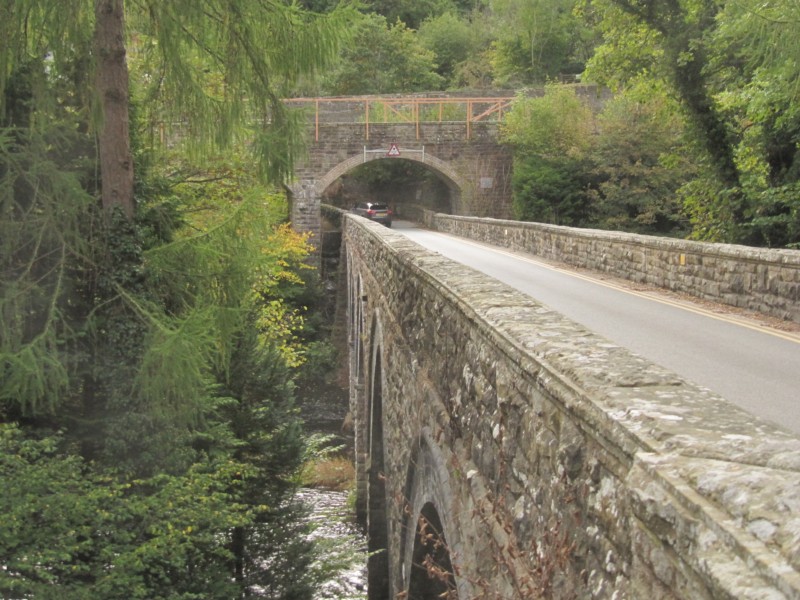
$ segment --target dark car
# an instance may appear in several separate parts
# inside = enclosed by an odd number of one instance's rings
[[[392,212],[386,204],[375,202],[361,202],[354,207],[353,212],[359,215],[380,223],[390,228],[392,224]]]

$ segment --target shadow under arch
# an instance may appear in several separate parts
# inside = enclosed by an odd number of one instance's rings
[[[454,214],[461,214],[464,206],[471,206],[470,200],[472,196],[472,187],[465,178],[458,173],[450,164],[434,156],[427,154],[410,154],[403,155],[402,159],[422,164],[429,168],[441,177],[450,192],[451,198],[451,204]],[[320,198],[326,189],[334,183],[338,178],[359,166],[377,160],[397,160],[378,154],[357,154],[337,164],[324,175],[317,180],[314,186],[314,196]]]
[[[357,272],[351,276],[349,287],[350,351],[349,375],[350,379],[350,409],[353,420],[354,447],[356,468],[356,490],[355,507],[357,522],[366,528],[368,508],[368,483],[366,473],[366,466],[369,449],[368,415],[367,396],[365,392],[364,360],[365,354],[365,322],[364,309],[365,299],[361,274]],[[351,272],[349,264],[347,272]]]
[[[368,411],[367,517],[368,567],[368,600],[384,600],[390,597],[390,570],[388,548],[389,539],[386,490],[383,415],[383,400],[382,331],[376,315],[373,320],[370,332],[372,343]]]
[[[407,597],[408,600],[458,600],[458,594],[455,584],[455,578],[448,544],[438,512],[432,503],[427,503],[422,508],[418,518],[413,550]]]
[[[402,563],[399,575],[398,589],[407,591],[407,600],[426,600],[436,598],[451,600],[471,597],[469,583],[464,579],[455,575],[454,565],[463,553],[459,531],[447,509],[453,505],[453,498],[446,458],[433,440],[430,428],[425,426],[412,450],[405,488],[405,500],[407,504],[404,511],[400,555]]]

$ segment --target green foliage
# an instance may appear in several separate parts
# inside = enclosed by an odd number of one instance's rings
[[[685,218],[677,192],[695,174],[695,167],[685,158],[688,151],[682,132],[683,123],[677,108],[658,87],[642,83],[608,101],[600,115],[595,117],[569,86],[549,86],[542,97],[518,98],[502,129],[503,139],[514,147],[513,206],[515,218],[569,225],[588,226],[637,232],[677,235],[685,232]]]
[[[246,427],[260,441],[253,446],[252,439],[237,438],[240,454],[254,453],[247,460],[200,461],[180,476],[159,475],[143,480],[126,481],[93,473],[80,458],[60,453],[58,437],[30,439],[13,425],[0,425],[0,473],[5,488],[0,503],[5,518],[0,533],[0,553],[4,558],[4,569],[0,571],[0,592],[4,597],[142,599],[227,599],[240,596],[246,590],[260,589],[260,598],[310,598],[319,573],[311,567],[310,544],[305,527],[298,524],[302,509],[290,501],[291,486],[275,482],[294,472],[302,452],[285,443],[295,432],[280,430],[277,436],[268,434],[283,417],[256,415],[260,417]],[[237,531],[248,531],[247,551],[238,557],[236,539]],[[233,578],[238,560],[246,564],[239,579]],[[252,414],[246,410],[240,413],[240,426]]]
[[[747,225],[750,235],[767,246],[800,249],[800,182],[794,182],[790,184],[764,189],[753,204],[755,206],[751,219]]]
[[[85,255],[89,249],[84,236],[86,220],[93,199],[81,186],[82,172],[66,170],[62,162],[70,147],[75,148],[77,136],[71,134],[68,124],[58,124],[43,137],[34,131],[8,127],[0,131],[0,274],[0,414],[41,414],[52,410],[71,385],[69,344],[76,334],[69,312],[62,301],[73,289],[67,259],[74,255]]]
[[[653,234],[673,234],[685,233],[677,190],[695,174],[696,169],[686,158],[687,148],[682,135],[682,122],[677,109],[659,89],[646,85],[640,85],[618,95],[607,103],[598,120],[599,132],[595,139],[591,155],[597,182],[591,193],[594,199],[592,221],[601,228]]]
[[[130,19],[139,35],[136,51],[137,80],[153,83],[142,90],[142,97],[148,99],[148,121],[153,124],[179,122],[191,114],[190,140],[193,148],[212,152],[244,137],[256,136],[255,150],[262,170],[272,181],[281,181],[289,175],[299,139],[299,121],[288,112],[281,101],[302,77],[312,76],[328,65],[347,35],[347,24],[356,14],[347,2],[326,14],[311,16],[295,4],[247,2],[213,2],[199,11],[195,2],[176,2],[146,2],[142,12],[131,12]],[[252,123],[270,123],[270,127],[252,129]],[[262,43],[265,35],[271,43]]]
[[[310,597],[315,575],[308,567],[314,556],[292,499],[294,475],[305,452],[302,432],[292,404],[291,366],[303,361],[303,281],[298,273],[307,253],[304,238],[278,226],[286,215],[286,200],[237,163],[208,168],[164,161],[166,177],[138,177],[139,215],[133,222],[118,213],[102,219],[86,187],[92,181],[89,161],[80,161],[83,140],[73,114],[65,110],[63,122],[42,134],[12,128],[2,130],[2,237],[2,386],[0,486],[4,489],[1,510],[10,517],[0,525],[0,554],[5,558],[0,584],[3,596],[47,598],[232,598],[258,584],[264,597]],[[64,430],[59,437],[33,437],[56,426]],[[23,100],[13,102],[15,118],[25,115]],[[24,421],[24,429],[8,423]]]
[[[354,37],[351,45],[342,53],[340,61],[334,66],[324,85],[326,92],[335,95],[372,94],[434,90],[442,88],[444,80],[436,71],[433,52],[422,46],[414,31],[398,20],[392,25],[382,16],[368,15],[360,19],[354,28]]]
[[[796,34],[798,24],[800,24],[800,7],[796,2],[784,0],[771,0],[765,1],[744,0],[733,3],[726,3],[723,7],[720,15],[717,41],[725,43],[723,56],[734,57],[745,64],[747,73],[757,77],[764,73],[796,72],[800,55],[800,43]],[[800,92],[795,82],[789,81],[785,83],[792,89],[795,99]]]
[[[480,53],[487,44],[484,28],[476,26],[468,19],[449,12],[434,18],[427,19],[420,26],[418,34],[421,45],[433,52],[438,73],[449,82],[453,82],[460,67],[468,61],[473,54]]]
[[[512,183],[514,193],[512,206],[515,218],[521,220],[576,226],[586,225],[589,208],[589,200],[586,188],[587,182],[581,175],[589,172],[580,159],[564,159],[558,160],[533,154],[515,159]]]
[[[61,267],[69,284],[54,300],[82,331],[74,343],[73,360],[64,367],[73,386],[45,416],[26,420],[44,427],[54,421],[69,428],[58,438],[30,439],[15,426],[5,425],[0,476],[12,520],[0,527],[0,551],[13,567],[0,582],[0,588],[15,595],[48,598],[53,588],[64,598],[232,598],[257,585],[266,598],[310,598],[317,576],[312,547],[299,518],[303,510],[293,502],[294,480],[306,453],[300,421],[293,405],[293,366],[303,361],[304,283],[298,272],[308,252],[303,237],[277,225],[285,216],[285,201],[259,185],[254,174],[222,166],[216,173],[200,170],[168,190],[166,215],[179,205],[181,218],[157,229],[169,233],[167,241],[154,234],[151,217],[158,212],[156,198],[149,198],[148,219],[142,229],[121,216],[95,239],[96,248],[77,273],[92,273],[88,280],[75,279],[75,264]],[[23,414],[23,409],[11,406],[5,414]],[[47,543],[50,534],[59,537],[59,544]],[[90,465],[73,451],[96,460]]]
[[[634,85],[638,79],[654,77],[654,73],[658,72],[657,66],[663,58],[663,51],[658,47],[659,34],[618,7],[615,3],[606,1],[584,0],[579,4],[579,12],[585,19],[602,37],[602,44],[598,44],[586,64],[584,75],[588,80],[608,87],[616,92],[625,89],[630,83]]]
[[[282,226],[286,213],[285,196],[262,183],[264,176],[280,179],[291,169],[297,128],[280,99],[301,78],[324,66],[348,31],[341,24],[355,10],[345,5],[322,18],[313,18],[291,3],[208,2],[126,3],[138,111],[131,111],[137,214],[100,210],[95,135],[102,125],[93,108],[92,14],[85,3],[21,1],[0,9],[7,43],[0,48],[0,316],[0,511],[1,596],[40,598],[234,598],[255,592],[266,598],[309,598],[315,581],[314,555],[293,496],[295,476],[307,451],[293,400],[294,368],[302,363],[314,327],[307,327],[303,267],[308,252],[305,239]],[[180,133],[197,151],[178,159],[153,153],[160,122],[192,115],[191,126]],[[223,163],[212,152],[246,135],[260,161],[235,155]],[[213,157],[214,166],[197,164],[195,157]]]
[[[0,594],[4,597],[24,597],[30,595],[52,598],[55,585],[64,598],[80,597],[74,593],[79,581],[92,567],[81,563],[84,556],[94,552],[92,537],[100,532],[92,525],[103,506],[116,494],[104,486],[95,486],[83,477],[81,460],[76,457],[59,456],[56,452],[57,440],[53,438],[40,440],[26,439],[16,426],[0,423],[0,476],[3,488],[0,504],[4,517],[0,533],[0,554],[3,558],[3,567],[0,571]]]
[[[305,442],[301,435],[301,425],[293,405],[291,374],[277,347],[264,344],[255,330],[243,331],[233,358],[231,371],[224,376],[224,384],[218,392],[233,399],[221,408],[225,423],[230,423],[232,436],[230,449],[237,460],[253,467],[250,477],[244,478],[232,496],[244,505],[263,508],[252,525],[243,524],[233,532],[232,549],[235,560],[234,573],[245,587],[257,585],[268,590],[267,597],[307,597],[311,592],[314,574],[308,570],[312,557],[309,543],[302,534],[298,518],[302,510],[291,502],[295,476],[299,473],[305,454]]]
[[[307,10],[314,12],[328,12],[334,9],[339,4],[339,0],[300,0],[297,4]]]
[[[180,478],[162,475],[144,481],[124,482],[91,472],[80,458],[59,452],[59,438],[27,439],[18,427],[0,424],[0,471],[5,489],[0,501],[5,518],[0,533],[0,553],[4,558],[4,568],[0,573],[0,590],[3,596],[76,599],[91,598],[229,598],[237,593],[224,566],[231,556],[226,546],[229,528],[253,518],[251,511],[233,502],[228,490],[240,479],[243,466],[235,463],[199,466]]]
[[[537,97],[518,96],[501,126],[502,139],[517,149],[527,152],[550,157],[569,156],[582,157],[589,146],[593,122],[590,109],[577,96],[573,88],[559,85],[550,85],[545,88],[545,96]]]
[[[496,81],[503,84],[543,83],[563,73],[581,73],[585,57],[584,41],[589,37],[582,22],[573,15],[574,0],[489,0],[490,14],[495,23],[496,38],[494,42],[491,58]]]
[[[514,214],[517,218],[569,225],[584,224],[588,209],[586,189],[586,153],[589,147],[592,118],[590,111],[577,97],[573,89],[565,86],[547,86],[544,96],[534,98],[518,97],[503,124],[501,131],[502,139],[515,148],[514,172],[512,181]]]
[[[89,6],[79,0],[55,0],[6,2],[0,9],[0,33],[4,42],[0,47],[0,117],[12,117],[14,126],[31,126],[42,132],[49,122],[41,117],[70,104],[85,113],[89,99],[85,91],[77,89],[89,73],[88,60],[91,41],[93,12]],[[16,118],[13,101],[7,92],[24,67],[29,69],[26,77],[29,96],[25,101],[29,110],[42,111],[32,122],[25,114],[23,122]]]
[[[341,2],[324,15],[305,12],[297,3],[214,0],[200,7],[192,0],[124,2],[126,22],[131,37],[127,41],[134,93],[143,105],[141,118],[149,124],[153,138],[163,124],[187,124],[178,131],[169,131],[173,141],[186,141],[186,150],[207,154],[245,139],[257,139],[253,147],[263,175],[278,183],[291,173],[291,165],[301,148],[299,121],[281,102],[301,79],[315,76],[327,67],[349,35],[348,23],[358,14],[350,2]],[[71,0],[20,0],[0,8],[4,43],[0,48],[0,115],[10,110],[3,96],[11,76],[26,62],[34,64],[30,103],[41,111],[34,126],[45,126],[47,115],[65,105],[72,105],[94,129],[103,125],[93,86],[92,32],[94,17],[93,4]]]
[[[709,90],[707,68],[709,57],[708,33],[713,30],[719,4],[710,0],[694,2],[644,2],[625,0],[597,0],[593,3],[607,20],[623,13],[619,22],[623,29],[619,31],[616,20],[605,26],[605,32],[625,53],[638,38],[648,42],[644,56],[648,60],[639,71],[648,70],[655,77],[667,83],[681,102],[692,131],[707,154],[708,163],[729,188],[739,187],[738,174],[733,161],[732,140]],[[627,73],[629,78],[637,77],[638,73]],[[632,33],[635,37],[629,38],[627,33]],[[610,62],[617,67],[621,63]]]
[[[417,0],[370,0],[366,3],[370,11],[382,16],[390,23],[402,22],[408,28],[417,29],[426,18],[434,18],[446,12],[455,12],[459,5],[464,5],[464,0]]]
[[[736,239],[737,234],[734,229],[736,221],[734,217],[728,191],[722,187],[719,181],[715,178],[705,177],[701,175],[680,188],[679,195],[683,205],[683,209],[693,227],[689,237],[693,239],[712,242],[725,242],[732,239]]]
[[[790,196],[800,177],[798,142],[800,138],[800,113],[797,108],[797,68],[800,52],[795,33],[800,17],[796,3],[784,1],[720,3],[707,0],[692,2],[643,2],[631,0],[593,0],[582,4],[583,13],[603,31],[604,44],[598,48],[588,68],[589,77],[622,88],[642,78],[664,86],[683,108],[685,128],[696,144],[686,147],[694,161],[696,176],[679,190],[687,214],[693,225],[693,238],[772,246],[798,244],[796,210]]]

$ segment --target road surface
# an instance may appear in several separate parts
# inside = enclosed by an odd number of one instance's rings
[[[748,411],[800,435],[800,335],[767,326],[756,320],[706,309],[702,305],[655,291],[637,291],[632,284],[616,283],[605,277],[552,264],[534,257],[419,228],[407,221],[395,221],[394,228],[422,246],[483,272],[511,286],[604,337],[678,374],[686,380],[707,388]]]

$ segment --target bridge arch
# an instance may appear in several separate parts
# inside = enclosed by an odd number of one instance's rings
[[[295,229],[317,236],[321,234],[320,204],[323,193],[340,177],[358,165],[375,160],[396,158],[424,164],[449,188],[452,214],[507,218],[511,215],[511,176],[513,165],[511,150],[501,139],[498,129],[504,114],[515,98],[506,91],[498,91],[475,97],[441,93],[406,96],[368,96],[325,98],[295,98],[286,101],[290,106],[306,109],[308,152],[294,167],[294,177],[287,187],[290,200],[290,218]],[[387,156],[396,146],[400,153]]]
[[[313,188],[313,196],[320,199],[325,191],[329,187],[341,177],[361,165],[378,160],[406,160],[422,164],[439,176],[444,182],[451,194],[451,206],[454,214],[460,214],[464,206],[470,205],[473,187],[451,164],[433,155],[418,151],[404,153],[401,158],[388,157],[379,153],[362,153],[356,154],[338,163],[317,180]]]
[[[368,422],[368,410],[365,389],[364,365],[365,321],[363,281],[360,274],[355,272],[349,280],[349,300],[348,323],[350,354],[349,368],[351,380],[349,405],[352,417],[354,436],[354,449],[357,465],[366,465],[368,458],[368,432],[361,424]],[[368,485],[366,469],[356,469],[356,503],[355,507],[357,522],[366,527],[368,510]]]
[[[424,427],[411,452],[405,489],[405,501],[400,552],[402,563],[397,572],[400,578],[397,588],[408,592],[408,599],[446,598],[453,600],[472,597],[469,582],[455,574],[459,557],[463,555],[460,529],[454,522],[450,510],[454,505],[454,493],[451,487],[447,459],[441,447],[435,442],[430,427]],[[426,562],[438,573],[439,577],[430,577]],[[435,398],[429,398],[429,402],[436,402]]]
[[[374,315],[370,332],[371,346],[368,391],[368,419],[367,446],[368,450],[366,475],[367,491],[367,537],[369,554],[368,563],[368,600],[383,600],[390,597],[390,586],[389,535],[386,486],[386,464],[384,440],[383,390],[384,386],[382,327],[377,315]]]

